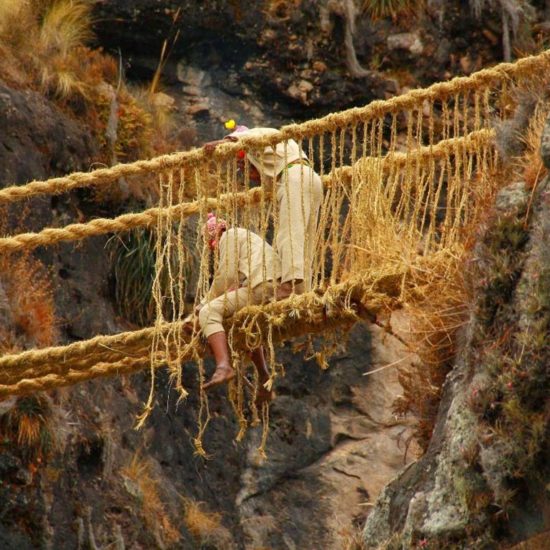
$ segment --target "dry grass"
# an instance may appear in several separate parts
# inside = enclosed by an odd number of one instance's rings
[[[44,12],[39,25],[40,34],[39,49],[46,54],[70,55],[72,49],[87,42],[92,38],[91,25],[91,3],[80,0],[57,0],[49,4]]]
[[[458,349],[458,335],[468,319],[468,293],[463,274],[463,263],[458,258],[454,261],[447,258],[446,264],[434,262],[418,279],[418,283],[415,289],[415,299],[408,301],[407,310],[411,317],[411,332],[409,340],[413,349],[420,361],[409,367],[399,369],[399,380],[403,388],[403,394],[394,403],[395,412],[402,414],[412,413],[416,417],[415,437],[424,451],[426,449],[431,437],[439,404],[443,382],[453,363]]]
[[[87,82],[82,79],[82,60],[78,48],[82,47],[91,37],[91,3],[81,0],[47,0],[42,2],[30,0],[3,0],[0,9],[0,43],[22,67],[27,76],[29,83],[33,83],[45,92],[52,93],[63,98],[85,94],[87,90]]]
[[[360,527],[356,527],[350,526],[350,527],[343,529],[341,533],[342,536],[341,545],[342,550],[367,550],[367,546],[362,533],[362,529]]]
[[[34,35],[38,22],[36,16],[33,12],[34,8],[33,3],[29,0],[3,0],[0,4],[0,42],[7,44],[10,48],[14,50],[25,47],[29,39],[29,33]]]
[[[174,544],[180,540],[180,534],[166,511],[159,494],[158,482],[153,475],[151,465],[137,453],[136,453],[128,465],[121,470],[121,474],[136,483],[140,490],[141,512],[144,522],[148,529],[158,538],[166,544]]]
[[[53,289],[47,271],[41,262],[28,254],[20,256],[4,256],[0,258],[0,283],[5,294],[5,302],[4,307],[8,309],[11,322],[0,327],[0,349],[4,351],[14,351],[30,347],[47,347],[55,344],[59,336],[58,323],[56,316]]]
[[[217,513],[206,512],[203,508],[203,504],[189,499],[184,499],[184,522],[187,528],[200,545],[206,545],[224,538],[222,534],[223,530],[221,522],[221,514]]]
[[[92,3],[88,0],[3,0],[0,4],[0,70],[3,78],[14,88],[31,88],[47,95],[63,109],[80,118],[90,129],[100,146],[102,154],[94,161],[105,165],[155,156],[175,149],[176,145],[168,136],[171,130],[171,108],[158,99],[160,94],[149,94],[147,98],[140,94],[134,95],[122,81],[117,62],[100,50],[92,50],[87,45],[92,35]],[[106,136],[110,121],[113,94],[116,98],[116,143],[110,143]],[[149,194],[138,184],[130,187],[130,195],[139,200],[146,200]],[[151,182],[153,200],[155,199],[157,182]]]
[[[518,161],[517,171],[522,174],[528,188],[533,189],[548,174],[548,170],[544,166],[540,154],[541,135],[544,127],[545,122],[550,113],[550,106],[547,104],[539,104],[530,123],[523,141],[525,145],[525,153]]]

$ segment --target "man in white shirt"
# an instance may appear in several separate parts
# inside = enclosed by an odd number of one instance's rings
[[[275,181],[276,196],[278,208],[278,225],[275,236],[275,246],[281,260],[281,283],[277,290],[277,298],[282,299],[294,293],[301,293],[311,288],[313,260],[319,212],[323,197],[323,186],[319,175],[313,170],[307,157],[296,141],[290,140],[265,147],[260,151],[250,151],[245,154],[251,165],[250,178],[262,181],[265,177]],[[225,140],[236,141],[240,138],[249,136],[268,137],[276,134],[277,130],[270,128],[257,128],[249,129],[244,126],[237,126],[234,131],[221,140],[205,144],[206,151],[211,152],[219,144]]]

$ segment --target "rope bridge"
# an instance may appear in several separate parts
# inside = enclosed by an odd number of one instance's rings
[[[225,322],[238,376],[232,396],[242,427],[245,423],[242,407],[246,385],[243,381],[247,352],[263,342],[269,350],[272,379],[281,374],[274,352],[275,343],[318,332],[325,334],[324,349],[310,349],[323,364],[336,330],[346,331],[356,321],[359,309],[371,316],[412,300],[434,272],[444,279],[448,266],[464,257],[468,229],[478,224],[488,200],[496,191],[494,174],[501,168],[494,142],[494,124],[513,115],[519,91],[540,87],[541,75],[550,75],[550,51],[421,89],[384,101],[378,101],[301,124],[291,124],[266,137],[244,136],[236,143],[226,142],[210,153],[202,149],[162,156],[158,158],[1,189],[0,203],[9,204],[36,196],[61,194],[77,188],[110,186],[123,178],[137,182],[158,181],[159,204],[141,212],[0,238],[0,253],[5,255],[104,234],[125,232],[142,227],[149,228],[155,236],[156,261],[153,294],[156,307],[156,323],[152,327],[56,347],[29,350],[0,357],[0,396],[21,395],[110,375],[129,373],[150,367],[153,378],[157,367],[166,365],[182,398],[187,395],[182,378],[182,361],[197,361],[201,385],[204,378],[204,345],[196,328],[185,321],[190,310],[189,295],[195,296],[193,307],[206,295],[214,269],[225,267],[212,262],[202,229],[208,212],[213,210],[232,227],[245,227],[271,243],[281,227],[276,200],[277,186],[288,186],[288,170],[277,177],[262,175],[259,187],[252,182],[250,156],[263,164],[267,149],[282,143],[286,154],[288,140],[295,140],[325,185],[314,242],[307,243],[313,250],[310,291],[284,300],[246,306]],[[245,150],[244,167],[239,168],[237,153]],[[145,411],[152,407],[152,392]]]

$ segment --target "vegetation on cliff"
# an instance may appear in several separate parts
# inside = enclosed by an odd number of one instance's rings
[[[395,418],[375,416],[375,401],[384,390],[373,377],[362,377],[374,346],[371,332],[352,334],[350,350],[335,357],[333,370],[297,369],[290,349],[282,352],[288,375],[277,388],[278,398],[271,414],[270,463],[258,463],[252,452],[258,442],[233,443],[235,427],[226,399],[211,400],[212,424],[206,438],[213,455],[208,462],[195,458],[189,439],[197,421],[198,384],[192,379],[188,408],[178,408],[167,380],[160,378],[159,401],[148,428],[137,435],[131,427],[145,397],[146,380],[139,375],[18,400],[0,403],[0,545],[69,547],[212,547],[309,545],[320,548],[333,532],[348,533],[352,526],[361,527],[379,488],[364,490],[365,478],[388,479],[403,463],[403,429]],[[548,194],[538,147],[542,113],[533,125],[515,170],[496,174],[502,184],[512,173],[527,184],[511,190],[519,202],[495,210],[480,229],[469,226],[472,273],[460,261],[424,280],[426,290],[413,314],[418,363],[400,375],[404,393],[395,406],[402,415],[412,411],[418,418],[416,435],[427,454],[392,483],[375,508],[367,530],[367,541],[411,548],[457,547],[520,539],[543,527],[543,519],[523,504],[544,502],[547,479],[548,423],[546,396],[548,385],[549,278],[542,202]],[[244,13],[231,40],[241,37],[253,57],[239,78],[224,68],[223,88],[247,96],[247,84],[261,81],[260,90],[278,90],[274,97],[299,119],[314,110],[337,109],[337,101],[366,101],[370,80],[361,80],[361,70],[376,71],[399,84],[390,94],[447,71],[471,72],[489,50],[501,53],[498,35],[502,20],[481,2],[479,15],[488,18],[480,55],[462,52],[453,40],[446,53],[427,36],[436,18],[434,2],[417,15],[429,21],[419,32],[410,16],[410,1],[361,2],[370,15],[362,18],[349,2],[327,2],[331,8],[321,18],[320,1],[262,1],[258,22],[268,15],[261,33]],[[168,107],[162,94],[140,91],[124,83],[120,60],[91,48],[91,4],[77,0],[7,0],[0,5],[0,70],[10,90],[33,90],[91,132],[98,147],[93,162],[107,164],[147,157],[171,147],[165,119]],[[101,238],[70,256],[63,245],[51,253],[3,259],[0,268],[0,313],[8,315],[0,333],[0,346],[7,351],[82,339],[133,324],[152,323],[153,239],[149,231],[137,231],[107,243]],[[95,215],[116,199],[132,197],[141,204],[154,200],[157,181],[135,179],[98,195],[102,205],[90,207],[87,195],[74,194],[65,202],[56,198],[44,206],[55,223]],[[421,55],[412,39],[390,51],[384,32],[396,33],[396,24],[427,41]],[[516,49],[537,47],[531,20],[520,13]],[[392,464],[388,457],[387,428],[399,452]],[[221,9],[242,10],[242,2],[214,2]],[[359,548],[365,541],[357,533],[349,536],[349,548]],[[451,13],[446,29],[458,20],[450,2],[438,2]],[[42,211],[32,203],[33,223],[43,222]],[[206,111],[200,103],[191,116],[199,121]],[[206,24],[216,18],[205,4],[194,2],[207,10]],[[115,276],[109,287],[108,253]],[[497,14],[518,4],[496,5]],[[56,174],[72,168],[50,164]],[[458,387],[461,399],[452,400]]]
[[[126,84],[120,62],[100,49],[94,49],[88,46],[93,37],[93,4],[86,0],[7,0],[0,5],[0,66],[3,80],[14,89],[34,89],[44,94],[66,112],[86,125],[99,145],[99,154],[94,160],[96,166],[147,158],[170,150],[174,146],[168,136],[170,121],[168,114],[170,106],[163,102],[159,94],[140,91]],[[130,184],[120,198],[127,198],[128,192],[142,201],[156,198],[156,185],[134,185]],[[121,189],[101,190],[101,199],[117,198]]]

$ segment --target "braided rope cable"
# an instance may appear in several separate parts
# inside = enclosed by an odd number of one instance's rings
[[[429,160],[433,161],[454,155],[465,153],[474,153],[478,147],[491,144],[495,136],[495,129],[482,129],[462,137],[443,140],[432,146],[425,146],[405,152],[391,152],[381,157],[362,157],[352,166],[345,166],[337,168],[322,178],[324,185],[329,188],[334,181],[349,182],[355,173],[371,163],[377,163],[381,169],[389,170],[405,166],[409,163],[423,163]]]
[[[122,232],[141,227],[155,227],[160,217],[172,221],[199,213],[205,204],[210,208],[215,208],[226,202],[230,202],[240,205],[259,202],[262,191],[261,188],[254,188],[248,192],[228,193],[218,199],[212,198],[205,198],[165,208],[154,207],[141,212],[124,214],[113,219],[99,218],[86,223],[71,224],[61,228],[47,228],[39,232],[22,233],[14,236],[0,238],[0,253],[10,253],[26,249],[31,250],[37,247],[50,245],[65,241],[73,241],[114,232]]]
[[[0,238],[0,253],[11,253],[23,250],[31,250],[40,246],[47,246],[62,242],[74,241],[115,232],[122,232],[141,227],[154,227],[161,216],[171,221],[198,214],[203,208],[216,209],[229,205],[240,206],[258,204],[262,199],[262,195],[267,198],[262,188],[258,187],[241,192],[224,194],[217,198],[205,198],[165,208],[154,207],[139,213],[124,214],[113,219],[101,218],[85,223],[71,224],[62,228],[48,228],[36,233],[31,232]],[[400,166],[415,160],[421,162],[431,157],[436,159],[457,151],[473,151],[477,145],[489,143],[494,137],[494,130],[480,130],[463,137],[447,139],[433,146],[425,146],[406,153],[391,153],[384,157],[368,157],[358,160],[355,165],[337,168],[322,178],[324,185],[328,187],[334,179],[351,179],[354,169],[359,168],[365,163],[376,161],[387,167],[391,165]]]
[[[97,336],[89,340],[67,345],[27,351],[0,357],[0,396],[27,393],[73,384],[85,380],[125,372],[134,372],[150,366],[150,347],[155,331],[154,326],[140,330],[122,333],[111,336]],[[340,284],[328,288],[323,295],[313,292],[293,296],[288,299],[257,306],[248,306],[240,310],[224,323],[233,332],[236,345],[248,350],[250,318],[255,318],[259,333],[267,334],[266,325],[273,325],[273,337],[275,341],[282,341],[303,334],[329,330],[336,325],[357,320],[355,312],[342,305],[343,301],[348,302],[351,296],[374,314],[383,304],[394,303],[404,274],[400,273],[373,281],[363,275],[357,275]],[[204,354],[204,346],[195,338],[192,346],[185,347],[180,361],[189,359],[198,351]],[[106,349],[112,350],[112,361],[98,359],[97,352],[101,353]],[[174,330],[174,325],[182,326],[182,322],[164,324],[163,332]],[[188,343],[194,338],[190,331],[186,333]],[[140,349],[142,354],[137,357],[124,355],[137,355]]]
[[[238,142],[222,144],[211,154],[207,153],[202,148],[160,156],[152,159],[100,169],[87,173],[81,172],[44,181],[34,181],[22,186],[10,186],[0,190],[0,203],[17,201],[42,194],[60,194],[76,188],[112,183],[120,178],[140,175],[193,165],[213,159],[218,161],[229,158],[241,149],[250,150],[274,145],[288,139],[302,139],[309,138],[324,132],[329,132],[349,125],[420,106],[425,101],[433,101],[451,96],[457,93],[489,85],[496,80],[504,80],[550,68],[550,49],[539,54],[526,57],[512,63],[502,63],[490,68],[481,70],[469,76],[456,77],[448,81],[435,83],[428,87],[411,90],[404,94],[385,100],[376,100],[363,107],[353,108],[299,124],[286,125],[271,136],[265,137],[252,136],[240,138]]]
[[[99,363],[92,366],[83,371],[72,371],[62,374],[52,373],[34,378],[28,378],[20,380],[13,384],[0,384],[0,397],[5,397],[11,395],[25,395],[40,391],[71,385],[100,377],[112,376],[122,374],[130,374],[149,367],[149,357],[142,358],[127,358],[115,363]]]

